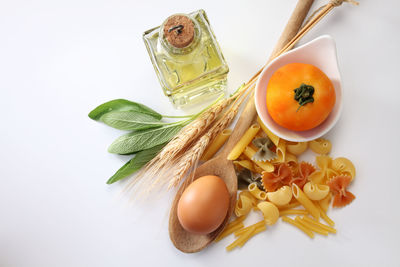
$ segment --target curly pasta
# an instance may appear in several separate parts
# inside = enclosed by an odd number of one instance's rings
[[[304,185],[303,190],[307,197],[312,200],[317,201],[321,200],[327,196],[329,192],[330,191],[329,186],[325,185],[316,184],[312,182],[309,182]]]
[[[298,143],[286,146],[287,151],[292,154],[298,156],[305,152],[307,150],[308,146],[307,142],[298,142]]]
[[[310,149],[314,152],[318,154],[327,154],[331,151],[332,145],[330,141],[325,139],[315,139],[317,140],[310,141],[309,144]]]
[[[275,224],[279,217],[279,210],[273,203],[266,201],[262,201],[256,206],[262,211],[264,218],[264,219],[267,225],[271,225]]]
[[[268,192],[267,195],[267,199],[274,204],[278,206],[282,206],[286,205],[291,201],[292,197],[292,191],[290,187],[288,186],[282,186],[281,188],[274,192]]]

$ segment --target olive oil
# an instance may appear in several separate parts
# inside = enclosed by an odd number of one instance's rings
[[[178,108],[224,93],[226,86],[227,73],[229,69],[219,47],[204,10],[201,10],[187,14],[176,14],[167,18],[165,22],[160,26],[149,30],[144,33],[143,37],[157,75],[163,89],[165,95],[169,97],[174,106]]]

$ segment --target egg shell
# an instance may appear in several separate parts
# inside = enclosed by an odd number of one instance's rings
[[[208,175],[199,178],[192,182],[185,190],[179,200],[177,210],[177,216],[182,227],[189,232],[199,234],[207,234],[216,230],[223,222],[227,214],[229,206],[229,193],[225,183],[222,179],[217,176]]]

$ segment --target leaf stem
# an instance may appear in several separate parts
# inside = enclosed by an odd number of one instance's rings
[[[189,118],[194,116],[195,115],[197,114],[192,114],[190,115],[176,116],[172,116],[164,115],[161,117],[166,118]]]

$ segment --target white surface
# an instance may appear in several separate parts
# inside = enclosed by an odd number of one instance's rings
[[[336,222],[338,234],[311,240],[296,229],[281,222],[251,240],[241,249],[226,254],[224,247],[232,241],[231,237],[197,254],[186,255],[176,250],[170,242],[167,230],[167,215],[171,195],[163,196],[153,204],[131,207],[118,198],[124,183],[109,186],[104,183],[128,158],[107,153],[106,148],[121,133],[91,120],[86,116],[92,108],[110,99],[125,98],[144,103],[165,114],[178,114],[162,94],[141,37],[142,32],[161,23],[164,18],[173,13],[205,9],[230,67],[229,82],[231,91],[250,77],[264,64],[283,28],[296,1],[178,1],[98,1],[88,0],[56,1],[0,1],[0,82],[2,117],[1,121],[0,162],[0,266],[243,266],[251,264],[275,266],[399,266],[398,248],[400,233],[398,152],[400,148],[400,93],[398,83],[400,34],[399,1],[363,1],[359,7],[345,5],[335,10],[304,38],[303,43],[323,34],[330,34],[336,39],[344,93],[343,113],[338,123],[327,136],[333,143],[332,155],[349,157],[356,164],[357,176],[350,190],[358,197],[350,206],[328,213]],[[314,7],[326,2],[318,0]]]

